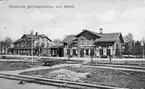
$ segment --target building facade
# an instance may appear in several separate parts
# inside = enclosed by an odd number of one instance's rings
[[[121,33],[103,33],[103,29],[100,29],[100,33],[94,32],[88,30],[84,30],[78,34],[76,35],[69,35],[62,41],[64,45],[64,56],[72,55],[70,56],[75,57],[103,57],[101,58],[105,57],[105,58],[110,56],[115,57],[119,57],[119,59],[122,55],[122,45],[124,42],[123,38]]]
[[[37,31],[34,35],[33,32],[29,33],[31,34],[24,34],[20,39],[16,40],[13,44],[13,48],[12,52],[13,54],[22,55],[49,55],[50,53],[50,48],[49,50],[50,46],[51,48],[52,42],[48,37],[43,34],[39,35],[38,35]]]

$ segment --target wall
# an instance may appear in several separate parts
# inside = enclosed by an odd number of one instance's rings
[[[34,43],[34,46],[35,48],[38,43],[41,47],[42,42],[43,44],[44,42],[44,48],[48,48],[52,46],[52,42],[51,42],[46,38],[41,38],[37,39]]]

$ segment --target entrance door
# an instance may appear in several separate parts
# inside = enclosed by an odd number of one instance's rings
[[[76,49],[73,49],[73,55],[76,56],[77,56],[76,51]]]
[[[81,49],[80,52],[80,57],[84,57],[84,49]]]
[[[94,50],[90,50],[90,57],[94,57]]]
[[[70,49],[67,49],[67,54],[69,57],[70,53]]]
[[[103,49],[99,49],[100,51],[100,56],[104,55],[103,54]]]
[[[59,53],[59,57],[63,57],[64,53],[63,48],[59,48],[59,52],[57,53]]]
[[[110,49],[107,49],[107,56],[110,56],[111,53],[109,52],[111,52]]]

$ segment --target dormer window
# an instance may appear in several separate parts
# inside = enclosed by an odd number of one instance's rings
[[[44,48],[45,46],[44,42],[43,44],[42,42],[41,47]]]

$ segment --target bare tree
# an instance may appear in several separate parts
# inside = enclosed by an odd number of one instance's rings
[[[61,39],[54,39],[53,43],[57,46],[59,46],[61,43]]]
[[[124,38],[125,42],[125,50],[126,54],[130,55],[133,54],[132,49],[133,51],[134,41],[132,33],[128,33]]]
[[[2,40],[2,45],[1,46],[5,54],[6,54],[11,47],[11,46],[13,42],[11,38],[10,37],[6,37],[6,38],[3,42]]]
[[[133,37],[132,33],[128,33],[124,38],[125,42],[130,42],[134,41],[133,38]]]
[[[3,53],[4,47],[4,41],[0,41],[0,53]]]

